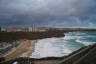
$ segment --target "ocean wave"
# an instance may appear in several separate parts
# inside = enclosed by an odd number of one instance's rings
[[[67,55],[73,51],[70,50],[65,45],[62,45],[62,43],[60,44],[59,42],[61,42],[61,41],[57,42],[58,39],[50,38],[49,39],[43,39],[43,40],[40,40],[37,43],[35,47],[35,52],[33,52],[32,56],[30,56],[31,58],[42,58],[42,57],[60,57],[65,55]],[[61,38],[59,38],[60,40]],[[59,43],[59,46],[58,43]],[[49,41],[49,40],[51,40]],[[52,42],[53,42],[53,43]],[[56,45],[57,44],[57,45]]]
[[[73,35],[78,36],[89,35],[87,33],[81,32],[71,32],[64,34],[67,36],[75,36]]]
[[[70,33],[66,33],[65,36],[66,37],[56,38],[48,38],[39,40],[36,44],[35,48],[35,52],[33,52],[32,56],[29,57],[34,58],[50,57],[59,57],[67,55],[73,52],[74,51],[75,51],[81,48],[81,47],[90,45],[96,43],[94,39],[96,38],[96,36],[94,35],[88,35],[88,33],[86,32],[68,32]],[[90,40],[91,38],[91,42]]]
[[[76,40],[76,42],[83,44],[86,46],[96,43],[96,42],[91,42],[84,40],[86,41],[82,40]]]
[[[65,40],[77,39],[83,39],[84,36],[65,36],[64,39]]]

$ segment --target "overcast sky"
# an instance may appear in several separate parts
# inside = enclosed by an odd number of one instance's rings
[[[36,26],[40,26],[57,27],[96,27],[96,0],[0,0],[0,26],[6,27],[10,27],[31,26],[34,24]]]

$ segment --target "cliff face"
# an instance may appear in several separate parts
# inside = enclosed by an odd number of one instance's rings
[[[30,58],[17,58],[17,59],[6,62],[2,63],[5,64],[10,64],[16,61],[20,64],[26,64],[24,63],[29,64],[29,63],[32,64],[96,64],[96,44],[88,46],[87,46],[80,49],[70,54],[69,56],[56,58],[57,57],[45,58],[38,59]]]

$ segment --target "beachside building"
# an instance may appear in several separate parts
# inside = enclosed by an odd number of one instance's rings
[[[42,27],[30,27],[26,28],[2,28],[1,31],[4,32],[43,32],[48,30],[48,28]]]
[[[34,31],[37,32],[35,31],[40,32],[44,32],[48,30],[50,28],[42,27],[37,27],[32,30]]]
[[[28,28],[2,28],[1,31],[6,32],[27,32],[28,30]]]

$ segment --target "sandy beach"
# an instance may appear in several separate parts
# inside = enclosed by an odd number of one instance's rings
[[[27,41],[23,41],[23,43],[22,43],[15,49],[9,52],[12,52],[10,53],[5,56],[6,60],[6,61],[20,57],[27,57],[33,54],[31,53],[34,52],[34,51],[36,40],[25,40]]]
[[[31,56],[35,49],[35,45],[37,41],[35,40],[30,40],[30,45],[26,52],[23,53],[19,56],[22,57],[27,57]]]

